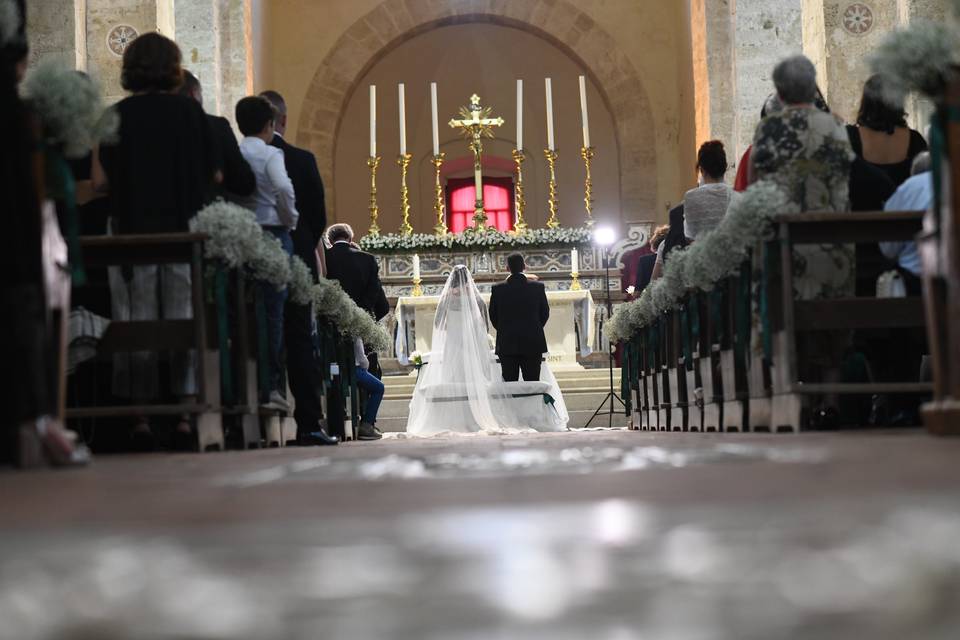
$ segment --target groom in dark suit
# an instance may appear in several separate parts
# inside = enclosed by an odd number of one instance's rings
[[[504,381],[510,382],[518,381],[521,370],[525,381],[539,381],[542,358],[547,349],[544,329],[549,317],[549,307],[544,284],[529,279],[524,275],[525,263],[521,254],[512,254],[506,259],[511,275],[506,282],[493,286],[489,309],[490,320],[497,331],[496,352],[500,359]]]

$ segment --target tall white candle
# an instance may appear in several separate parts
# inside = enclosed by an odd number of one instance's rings
[[[585,77],[582,74],[579,78],[579,85],[581,109],[583,138],[583,145],[588,148],[591,146],[590,141],[587,103]]]
[[[369,88],[370,96],[370,157],[376,157],[376,86],[371,84]]]
[[[406,155],[407,151],[405,121],[405,88],[403,83],[398,84],[399,116],[400,146],[400,155]]]
[[[571,251],[571,275],[579,275],[579,258],[578,251],[575,247]]]
[[[413,280],[419,280],[421,276],[420,269],[420,259],[418,254],[414,254],[412,259],[413,271]]]
[[[436,82],[431,82],[431,99],[432,119],[433,153],[434,157],[439,155],[439,139],[438,116],[437,86]]]
[[[518,78],[517,83],[517,131],[516,135],[517,141],[517,150],[523,150],[523,80]]]
[[[551,151],[555,150],[554,137],[553,105],[552,100],[552,85],[551,78],[545,78],[546,103],[548,148]]]

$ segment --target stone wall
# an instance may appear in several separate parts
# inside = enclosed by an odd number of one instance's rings
[[[120,84],[123,49],[135,35],[156,30],[178,41],[184,56],[184,65],[200,77],[206,101],[205,106],[209,112],[232,117],[234,104],[252,89],[252,58],[248,34],[252,0],[45,0],[28,4],[29,28],[33,59],[54,57],[86,70],[101,83],[106,98],[113,102],[125,96]],[[79,20],[82,28],[76,29]]]
[[[45,0],[41,2],[27,3],[27,25],[31,49],[30,62],[35,62],[41,59],[55,59],[72,66],[76,61],[76,36],[74,6],[74,0]]]

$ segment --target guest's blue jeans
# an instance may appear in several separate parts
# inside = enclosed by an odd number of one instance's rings
[[[376,423],[377,415],[384,395],[385,389],[383,382],[365,370],[360,367],[356,367],[356,376],[359,387],[367,392],[367,401],[363,413],[363,421],[372,425]]]
[[[289,293],[286,287],[278,290],[274,285],[267,283],[259,283],[265,306],[267,322],[267,336],[269,352],[269,374],[270,387],[262,392],[268,397],[271,391],[277,391],[284,395],[283,374],[284,369],[282,356],[283,348],[284,306]],[[285,252],[289,255],[293,255],[293,243],[291,235],[288,229],[283,227],[264,227],[265,231],[271,234],[279,240]]]

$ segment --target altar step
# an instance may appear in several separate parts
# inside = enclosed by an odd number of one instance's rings
[[[583,428],[609,391],[609,373],[607,369],[587,369],[582,371],[558,372],[556,375],[570,415],[570,428]],[[405,430],[409,409],[409,405],[416,381],[415,377],[404,375],[391,375],[384,378],[386,391],[379,415],[378,425],[384,432],[401,432]],[[620,386],[620,370],[614,369],[614,390],[619,394]],[[605,426],[609,423],[605,417],[596,419],[592,426]],[[614,426],[622,426],[625,422],[624,416],[614,416]]]

